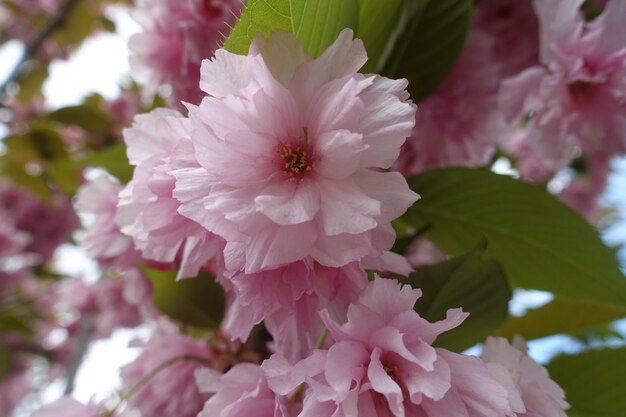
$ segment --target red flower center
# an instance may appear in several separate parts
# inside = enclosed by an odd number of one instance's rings
[[[568,91],[573,101],[579,103],[589,101],[593,97],[594,93],[594,84],[590,82],[578,80],[568,85]]]

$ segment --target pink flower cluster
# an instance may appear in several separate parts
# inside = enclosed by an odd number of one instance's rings
[[[442,84],[417,107],[415,127],[400,156],[396,168],[408,176],[428,169],[447,166],[486,166],[500,149],[525,181],[548,183],[560,170],[574,168],[577,174],[560,193],[559,197],[591,221],[597,221],[599,197],[605,188],[611,158],[626,154],[626,37],[623,30],[624,2],[617,0],[603,2],[604,11],[588,22],[583,15],[582,0],[479,0],[476,4],[472,25],[462,54]]]
[[[203,360],[163,364],[174,357],[202,358],[213,366],[216,353],[203,342],[183,336],[170,326],[159,327],[139,358],[121,371],[127,393],[139,382],[142,388],[127,403],[143,415],[240,417],[251,415],[274,417],[447,415],[479,417],[521,416],[546,397],[554,402],[553,412],[542,417],[560,417],[567,404],[541,367],[527,358],[520,371],[497,352],[513,349],[506,344],[486,350],[485,360],[432,347],[438,335],[461,324],[468,314],[453,308],[441,322],[429,323],[412,309],[422,291],[379,277],[369,282],[364,268],[405,273],[411,271],[406,259],[389,251],[396,238],[390,222],[403,214],[418,198],[401,174],[389,171],[416,122],[415,108],[405,90],[407,81],[357,73],[367,58],[362,43],[345,29],[331,46],[315,60],[310,57],[292,34],[281,31],[255,38],[246,57],[219,50],[201,65],[200,87],[206,95],[199,104],[187,104],[189,116],[164,108],[136,117],[132,126],[124,131],[130,161],[135,167],[132,181],[119,191],[117,207],[112,206],[118,185],[104,182],[88,185],[101,191],[96,206],[78,203],[95,216],[95,230],[86,233],[95,257],[106,258],[104,249],[111,249],[114,260],[134,246],[142,258],[177,266],[180,278],[194,278],[200,269],[210,269],[226,290],[228,307],[221,330],[233,340],[246,341],[256,324],[263,322],[272,337],[272,356],[263,363],[236,363],[225,373],[203,366]],[[535,384],[551,388],[548,392],[531,390]],[[485,87],[492,100],[496,84]],[[480,50],[484,41],[478,37],[473,41]],[[198,387],[189,382],[194,373]]]
[[[449,310],[446,319],[431,324],[419,316],[412,308],[421,291],[400,284],[394,280],[377,278],[367,286],[357,301],[348,307],[346,319],[333,319],[327,309],[320,312],[331,339],[324,349],[316,349],[308,356],[293,363],[277,352],[260,366],[252,364],[238,364],[225,374],[210,370],[200,369],[195,373],[200,389],[214,395],[207,401],[200,416],[242,417],[252,413],[262,417],[356,416],[417,416],[432,417],[444,415],[483,417],[522,416],[565,417],[563,410],[568,405],[563,400],[563,392],[549,377],[545,369],[503,339],[489,339],[482,359],[455,353],[430,346],[438,335],[459,325],[467,315],[459,309]]]
[[[564,394],[545,369],[528,357],[522,343],[490,338],[480,359],[432,346],[439,335],[462,324],[467,315],[461,308],[448,310],[445,319],[432,324],[413,310],[421,291],[371,273],[367,270],[407,275],[412,270],[406,258],[390,251],[397,237],[391,224],[419,198],[396,168],[407,174],[445,165],[486,166],[503,143],[531,166],[542,166],[550,177],[556,168],[541,150],[547,144],[532,130],[541,131],[551,101],[521,98],[506,89],[526,78],[517,72],[538,63],[537,39],[516,40],[510,27],[540,27],[542,45],[557,34],[547,30],[540,0],[534,2],[540,15],[538,23],[529,1],[481,1],[463,54],[445,82],[418,107],[409,98],[406,81],[358,73],[368,58],[363,45],[348,28],[317,58],[310,57],[293,34],[280,31],[255,37],[246,56],[214,48],[238,5],[228,1],[165,1],[139,0],[135,16],[145,31],[132,39],[134,67],[146,69],[155,84],[170,84],[173,101],[186,100],[187,115],[172,109],[158,109],[136,117],[123,134],[134,177],[124,186],[105,176],[86,182],[74,202],[87,228],[77,240],[104,269],[102,279],[91,285],[75,280],[58,296],[75,315],[65,328],[71,340],[84,320],[90,322],[95,338],[107,337],[117,327],[131,327],[158,316],[150,300],[150,283],[135,266],[140,262],[178,271],[178,279],[197,279],[201,270],[210,271],[226,292],[227,309],[220,330],[208,335],[212,340],[195,339],[161,317],[137,359],[121,369],[123,414],[144,416],[221,417],[393,417],[564,417]],[[619,43],[605,33],[612,21],[607,12],[619,7],[612,1],[598,21],[579,31],[599,69],[617,76],[622,57]],[[35,226],[0,220],[0,257],[29,249],[48,259],[52,249],[32,249]],[[34,414],[38,417],[113,415],[103,405],[82,405],[65,397]],[[526,70],[547,80],[560,73],[552,63],[577,52],[554,41],[554,48],[540,54],[544,67]],[[447,257],[428,242],[416,242],[410,261],[417,264]],[[581,147],[583,133],[601,132],[612,145],[620,142],[597,125],[578,120],[567,124]],[[599,157],[588,166],[595,186],[603,183],[606,160]],[[560,197],[577,205],[587,188],[565,190]],[[238,347],[233,353],[214,342],[222,337]],[[262,342],[264,354],[250,354],[248,343]],[[599,44],[612,47],[609,58],[599,58]],[[261,322],[271,337],[270,344],[257,331]],[[521,105],[515,112],[505,112],[507,102]],[[619,120],[619,112],[603,112],[609,120]],[[11,193],[0,194],[0,202],[11,198]],[[54,352],[67,359],[69,350]],[[616,107],[622,99],[612,92]],[[545,86],[524,93],[542,92]]]
[[[133,16],[144,30],[131,38],[129,46],[132,52],[131,63],[134,72],[149,77],[153,89],[165,83],[170,86],[172,90],[169,100],[171,105],[178,106],[181,100],[198,104],[204,94],[198,90],[199,72],[199,64],[201,60],[211,57],[233,24],[243,3],[238,0],[167,0],[163,1],[149,0],[141,0],[136,2]]]

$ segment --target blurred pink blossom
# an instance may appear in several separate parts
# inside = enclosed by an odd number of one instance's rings
[[[134,18],[141,26],[143,31],[133,36],[128,43],[131,51],[131,66],[134,72],[149,77],[153,89],[163,84],[170,85],[172,92],[168,100],[173,107],[180,106],[180,100],[197,104],[204,95],[198,88],[200,77],[200,61],[211,57],[229,31],[229,27],[233,25],[242,5],[241,0],[139,0],[135,2]]]
[[[208,396],[201,393],[195,385],[194,374],[198,368],[207,366],[187,357],[191,357],[208,362],[213,358],[213,353],[205,341],[195,339],[180,333],[172,323],[161,320],[151,337],[145,344],[138,344],[143,348],[137,359],[122,368],[121,373],[123,384],[123,392],[127,392],[147,375],[152,372],[156,372],[152,377],[146,380],[136,393],[129,398],[128,405],[139,410],[143,416],[176,417],[196,417],[201,410]],[[155,370],[163,365],[160,371]]]
[[[567,417],[563,410],[569,408],[568,403],[564,401],[564,391],[550,378],[546,369],[528,357],[525,341],[517,336],[512,345],[504,338],[494,337],[489,337],[484,345],[482,358],[486,363],[490,373],[507,389],[513,416],[520,417]]]

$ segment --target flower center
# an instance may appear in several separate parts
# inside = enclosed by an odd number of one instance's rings
[[[592,97],[594,92],[593,87],[593,83],[585,81],[578,80],[568,85],[568,91],[573,101],[579,103],[587,101]]]
[[[398,367],[394,365],[384,365],[383,367],[388,376],[397,383],[398,383],[398,378],[396,374],[398,370]]]
[[[314,168],[314,158],[312,150],[308,140],[307,129],[303,128],[304,140],[296,141],[281,141],[277,146],[277,151],[279,158],[278,162],[282,170],[282,174],[292,182],[302,182],[306,174]]]

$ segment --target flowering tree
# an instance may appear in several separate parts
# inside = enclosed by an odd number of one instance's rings
[[[613,158],[626,154],[626,1],[566,0],[300,0],[143,0],[115,6],[131,13],[142,29],[129,40],[132,71],[149,82],[130,85],[113,101],[92,94],[80,106],[46,109],[40,90],[50,61],[63,58],[97,30],[114,30],[106,1],[10,1],[0,6],[0,42],[18,38],[26,45],[23,59],[0,90],[8,132],[0,156],[0,415],[20,415],[37,401],[33,393],[55,380],[66,381],[65,396],[36,410],[33,416],[288,417],[412,417],[620,417],[626,404],[625,349],[604,344],[611,322],[626,316],[626,282],[612,251],[601,242],[595,228],[608,212],[599,205]],[[75,374],[90,342],[110,336],[115,329],[141,325],[151,328],[150,339],[137,341],[139,356],[121,369],[122,387],[106,400],[82,404],[71,398]],[[70,241],[98,263],[101,277],[95,282],[58,274],[55,249]],[[565,333],[582,339],[580,353],[558,356],[542,367],[527,354],[526,340]],[[519,317],[509,314],[508,303],[517,288],[552,292],[554,300]],[[508,163],[514,176],[498,175],[494,167]],[[482,344],[480,357],[466,350]]]

